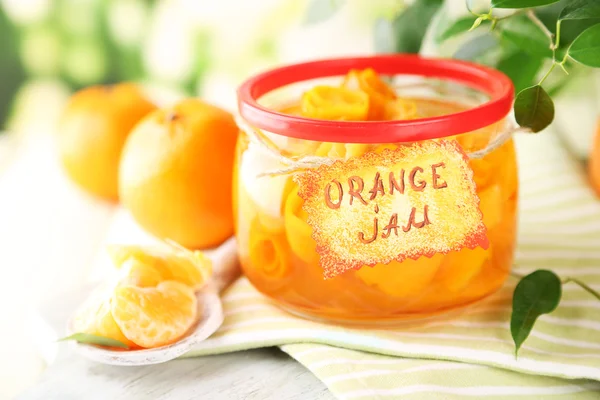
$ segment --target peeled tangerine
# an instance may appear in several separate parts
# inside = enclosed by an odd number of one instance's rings
[[[175,249],[169,250],[156,247],[146,247],[131,245],[114,245],[107,249],[116,268],[122,269],[124,277],[123,283],[144,287],[155,286],[159,281],[172,280],[185,284],[196,290],[200,289],[206,282],[212,272],[212,261],[200,251],[190,251],[183,249]]]
[[[82,332],[115,339],[131,347],[158,347],[174,342],[184,335],[198,318],[198,306],[195,292],[205,284],[212,272],[212,263],[203,253],[174,247],[168,248],[133,246],[128,245],[120,246],[114,245],[108,249],[114,265],[122,270],[122,277],[118,284],[109,290],[95,293],[87,300],[75,319],[74,328],[77,332]]]
[[[131,347],[135,346],[133,342],[128,339],[123,333],[115,321],[111,312],[111,303],[112,301],[110,292],[105,292],[99,293],[97,292],[92,294],[85,302],[80,309],[74,321],[73,327],[76,332],[84,332],[94,335],[101,336],[117,340]]]
[[[174,281],[162,281],[155,287],[139,287],[131,285],[119,285],[115,290],[111,304],[111,310],[114,320],[125,336],[137,345],[146,348],[159,347],[175,342],[189,330],[196,320],[198,311],[197,299],[192,288],[184,284]]]

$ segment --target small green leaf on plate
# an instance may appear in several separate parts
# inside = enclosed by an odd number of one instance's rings
[[[558,276],[551,271],[545,270],[537,270],[521,279],[515,289],[513,296],[513,306],[510,325],[512,338],[515,344],[515,355],[529,335],[533,327],[535,322],[540,315],[550,313],[555,310],[559,303],[562,293],[561,282]]]
[[[100,346],[121,348],[125,349],[129,349],[129,346],[122,342],[114,339],[96,335],[81,332],[59,339],[59,341],[75,340],[79,343],[87,344],[91,344]]]
[[[326,20],[334,15],[344,4],[346,0],[312,0],[309,4],[304,20],[304,23],[308,25],[311,24],[315,24]]]
[[[557,2],[561,0],[492,0],[491,4],[493,8],[513,8],[518,9],[535,7],[547,5]]]
[[[460,34],[476,28],[475,24],[479,21],[478,27],[483,21],[479,18],[475,18],[474,16],[466,16],[455,21],[446,29],[442,31],[439,35],[437,39],[440,42],[450,39],[450,38]]]
[[[400,53],[419,53],[423,40],[431,21],[436,13],[443,4],[443,0],[416,0],[408,7],[393,21],[394,41],[394,51]]]
[[[505,23],[501,25],[502,29],[502,36],[520,49],[536,56],[552,58],[553,54],[550,48],[550,43],[548,38],[540,28],[526,16],[522,15],[509,18]]]
[[[478,60],[478,58],[484,55],[489,52],[492,48],[496,47],[498,43],[496,38],[489,33],[485,33],[470,40],[465,43],[454,53],[453,57],[461,60],[474,61]]]
[[[600,24],[596,24],[582,32],[574,41],[571,45],[568,51],[568,55],[574,60],[589,67],[600,68]]]
[[[591,19],[595,19],[600,18],[600,0],[574,0],[562,10],[559,15],[559,20],[570,20]]]
[[[514,106],[515,117],[518,124],[522,127],[529,128],[535,133],[544,129],[551,124],[554,118],[555,111],[553,101],[543,88],[539,84],[520,91],[516,98]]]

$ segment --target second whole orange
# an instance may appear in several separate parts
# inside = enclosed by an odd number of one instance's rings
[[[171,108],[158,110],[150,114],[136,126],[126,142],[121,161],[119,179],[119,193],[122,203],[145,230],[162,239],[170,239],[187,248],[204,248],[216,246],[233,234],[232,196],[232,181],[233,161],[238,129],[230,113],[197,99],[186,99]]]

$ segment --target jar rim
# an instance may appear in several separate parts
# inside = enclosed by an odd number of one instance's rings
[[[415,141],[441,138],[477,130],[493,124],[503,119],[511,110],[514,98],[514,87],[511,80],[502,72],[477,64],[459,60],[421,57],[413,54],[389,54],[373,56],[327,59],[294,64],[272,69],[249,78],[238,89],[238,107],[240,115],[250,124],[258,128],[284,136],[308,140],[347,143],[389,143]],[[373,68],[378,74],[393,75],[414,75],[432,78],[439,78],[459,83],[489,95],[489,100],[479,105],[457,113],[425,118],[408,120],[370,121],[338,121],[314,119],[285,114],[260,105],[257,100],[262,96],[285,85],[313,79],[344,75],[351,69]]]

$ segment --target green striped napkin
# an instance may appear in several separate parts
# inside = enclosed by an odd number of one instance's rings
[[[240,279],[224,295],[225,323],[215,335],[189,353],[188,357],[268,346],[279,346],[320,378],[338,398],[345,399],[401,398],[406,399],[455,399],[489,397],[496,399],[600,399],[600,328],[600,301],[575,285],[566,283],[561,304],[555,312],[541,317],[516,359],[509,328],[512,291],[517,280],[511,278],[498,293],[458,315],[397,331],[363,330],[332,326],[297,318],[276,308],[244,279]],[[521,186],[520,217],[516,270],[524,274],[539,268],[553,269],[561,276],[577,277],[600,291],[600,203],[588,188],[582,167],[567,155],[551,131],[541,135],[519,136],[517,140]]]

